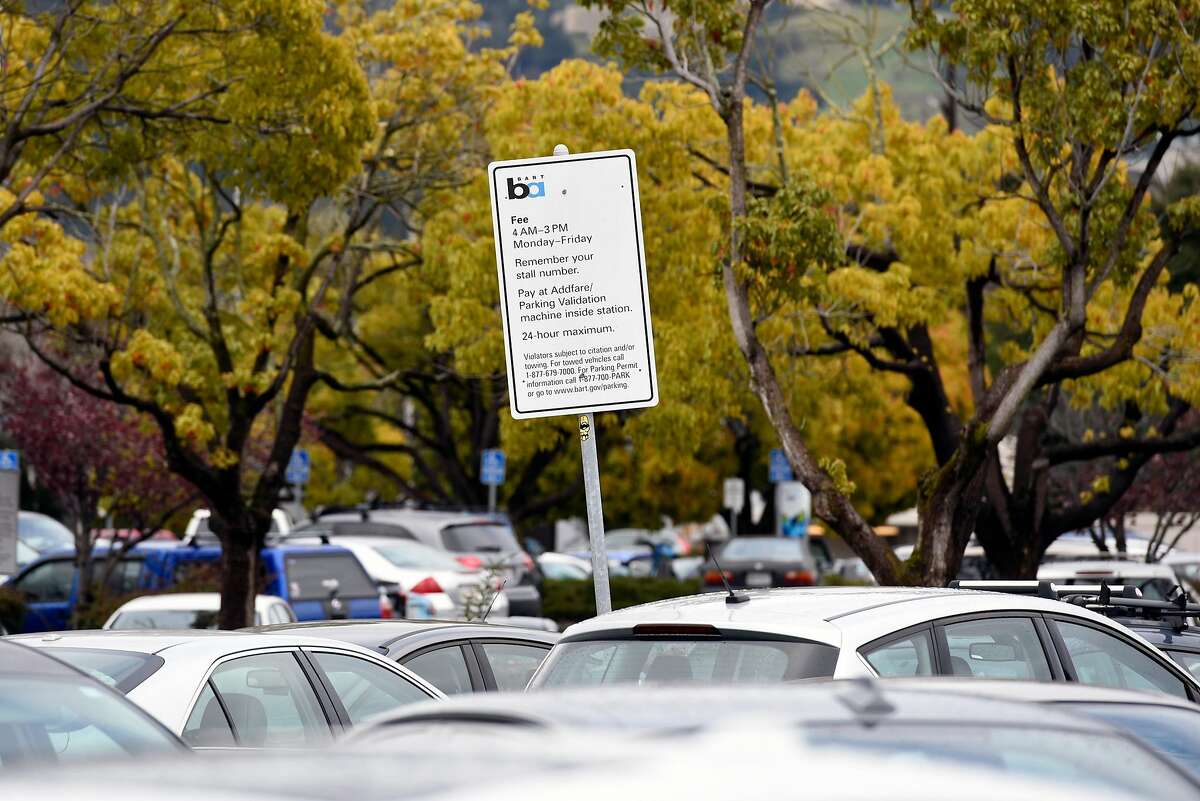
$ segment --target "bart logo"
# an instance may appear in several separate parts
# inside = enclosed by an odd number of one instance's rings
[[[524,178],[520,181],[516,181],[512,178],[507,178],[507,191],[508,199],[516,200],[530,198],[539,198],[545,196],[545,191],[544,182],[540,180],[534,182],[528,178]],[[530,176],[540,178],[544,176]]]

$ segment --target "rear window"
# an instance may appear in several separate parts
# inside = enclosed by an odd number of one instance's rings
[[[833,676],[839,649],[830,645],[798,641],[690,639],[672,637],[668,639],[597,640],[559,643],[551,652],[543,669],[534,680],[534,687],[564,687],[614,685],[774,683]]]
[[[498,524],[485,522],[483,523],[454,525],[444,528],[441,533],[443,544],[447,550],[455,552],[488,552],[509,553],[519,550],[519,546],[511,528]]]
[[[86,673],[99,681],[124,693],[129,692],[154,673],[164,664],[164,660],[157,656],[140,652],[68,647],[51,647],[43,649],[51,655]]]
[[[359,597],[376,596],[377,590],[354,556],[348,553],[305,556],[289,556],[284,560],[291,600],[323,600],[329,598],[332,591],[336,590],[339,597]]]
[[[751,537],[735,539],[728,543],[721,551],[722,558],[760,560],[770,561],[801,560],[806,556],[803,544],[800,540],[768,537]]]
[[[215,610],[140,610],[120,613],[109,627],[113,630],[172,630],[195,629],[217,629],[219,612]]]

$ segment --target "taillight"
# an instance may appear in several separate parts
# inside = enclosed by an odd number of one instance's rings
[[[381,593],[379,597],[379,617],[382,619],[392,619],[396,616],[394,607],[390,598],[385,594]]]
[[[815,583],[815,576],[810,570],[793,570],[785,572],[784,579],[784,584],[790,586],[813,586]]]
[[[535,563],[531,556],[527,553],[521,551],[521,560],[524,567],[527,571],[533,571],[535,568]]]
[[[725,582],[722,581],[722,572],[715,570],[709,570],[704,575],[704,582],[708,585],[721,585]],[[732,581],[732,574],[728,571],[724,571],[724,577],[725,581]]]
[[[455,557],[456,561],[468,569],[475,570],[482,568],[483,562],[480,557],[472,555],[459,555]]]
[[[409,593],[424,594],[442,593],[443,591],[438,582],[432,577],[427,577],[409,589]]]

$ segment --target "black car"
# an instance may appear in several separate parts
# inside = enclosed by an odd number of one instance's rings
[[[715,560],[710,557],[702,566],[700,571],[706,590],[720,590],[727,581],[731,587],[748,588],[814,586],[817,581],[817,568],[806,544],[802,539],[764,536],[746,536],[732,539],[717,550]]]
[[[496,691],[522,691],[560,635],[554,632],[491,624],[442,621],[390,620],[368,621],[356,620],[270,625],[246,630],[261,633],[302,633],[306,636],[325,637],[366,647],[384,654],[418,674],[448,695]]]
[[[42,763],[66,763],[148,757],[188,753],[187,747],[164,726],[134,704],[97,680],[45,653],[11,642],[0,642],[0,768]]]

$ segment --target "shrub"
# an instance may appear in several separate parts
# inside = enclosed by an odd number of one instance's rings
[[[0,626],[9,633],[18,633],[22,631],[25,612],[25,603],[21,594],[9,588],[0,587]]]
[[[596,615],[593,582],[589,580],[546,580],[542,589],[544,615],[555,620],[563,627]],[[700,581],[695,579],[682,581],[676,579],[618,576],[609,578],[613,609],[619,609],[660,600],[697,594],[700,590]]]

